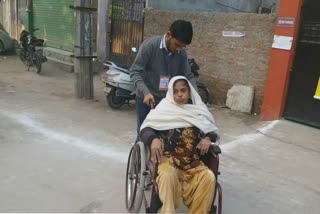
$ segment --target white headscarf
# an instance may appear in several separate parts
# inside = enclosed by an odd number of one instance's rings
[[[168,91],[165,98],[158,104],[156,108],[150,111],[146,118],[141,126],[141,130],[146,127],[149,127],[159,131],[168,130],[176,128],[181,128],[190,127],[194,126],[198,128],[206,134],[213,131],[217,130],[214,119],[212,115],[208,110],[206,105],[202,101],[199,95],[188,80],[182,76],[176,76],[171,79],[168,86]],[[179,105],[174,101],[173,92],[174,91],[173,86],[176,81],[183,79],[187,81],[189,85],[190,89],[190,97],[192,101],[192,104],[187,104]]]

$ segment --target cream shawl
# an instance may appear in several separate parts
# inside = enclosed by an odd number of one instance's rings
[[[198,128],[206,134],[213,131],[217,130],[214,119],[212,115],[208,110],[206,105],[202,101],[199,95],[188,80],[182,76],[176,76],[171,79],[168,86],[168,91],[165,98],[158,104],[156,108],[150,111],[143,123],[140,130],[146,127],[149,127],[159,131],[168,130],[176,128],[181,128],[190,127],[194,126]],[[188,83],[190,88],[190,97],[192,101],[192,104],[179,105],[174,101],[173,92],[173,88],[174,82],[181,79],[185,79]]]

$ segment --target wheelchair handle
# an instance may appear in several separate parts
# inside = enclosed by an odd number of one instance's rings
[[[151,109],[154,109],[155,107],[155,103],[151,101],[149,102]]]

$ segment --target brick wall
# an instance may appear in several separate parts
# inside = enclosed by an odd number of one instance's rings
[[[276,17],[273,15],[251,14],[237,13],[238,14],[226,13],[215,13],[177,12],[159,11],[148,9],[145,14],[144,39],[154,35],[163,34],[167,31],[171,23],[177,19],[184,19],[192,22],[194,30],[194,35],[192,43],[187,48],[189,58],[194,58],[200,67],[200,80],[207,85],[211,93],[211,103],[218,105],[224,105],[226,101],[227,91],[235,84],[251,85],[255,87],[255,95],[253,113],[260,113],[264,92],[264,88],[273,38],[273,34]],[[222,36],[222,31],[241,31],[247,35],[241,38],[228,38]]]

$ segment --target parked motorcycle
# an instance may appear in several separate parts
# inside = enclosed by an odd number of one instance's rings
[[[125,103],[129,104],[130,100],[134,100],[136,95],[135,92],[135,87],[130,77],[129,69],[124,67],[119,66],[109,60],[108,62],[103,64],[109,69],[103,74],[102,73],[101,79],[105,84],[104,92],[106,93],[106,98],[108,103],[111,108],[115,109],[119,109]],[[203,102],[207,104],[210,96],[208,88],[201,82],[197,81],[197,85],[199,94]],[[196,78],[199,76],[199,67],[194,59],[188,59],[192,72]]]
[[[201,82],[200,82],[197,80],[196,83],[197,84],[198,92],[203,102],[203,103],[207,104],[209,101],[210,96],[209,89]],[[194,74],[195,78],[198,79],[199,75],[199,67],[198,65],[193,58],[192,59],[188,59],[189,64],[191,68],[191,72]]]
[[[43,46],[44,40],[42,39],[38,39],[35,35],[34,37],[34,32],[39,29],[36,29],[31,32],[29,32],[25,30],[22,31],[20,35],[20,44],[22,47],[19,55],[21,60],[24,64],[28,66],[28,71],[30,69],[29,68],[35,66],[37,69],[37,73],[41,73],[42,63],[47,61],[47,59],[43,54]]]

